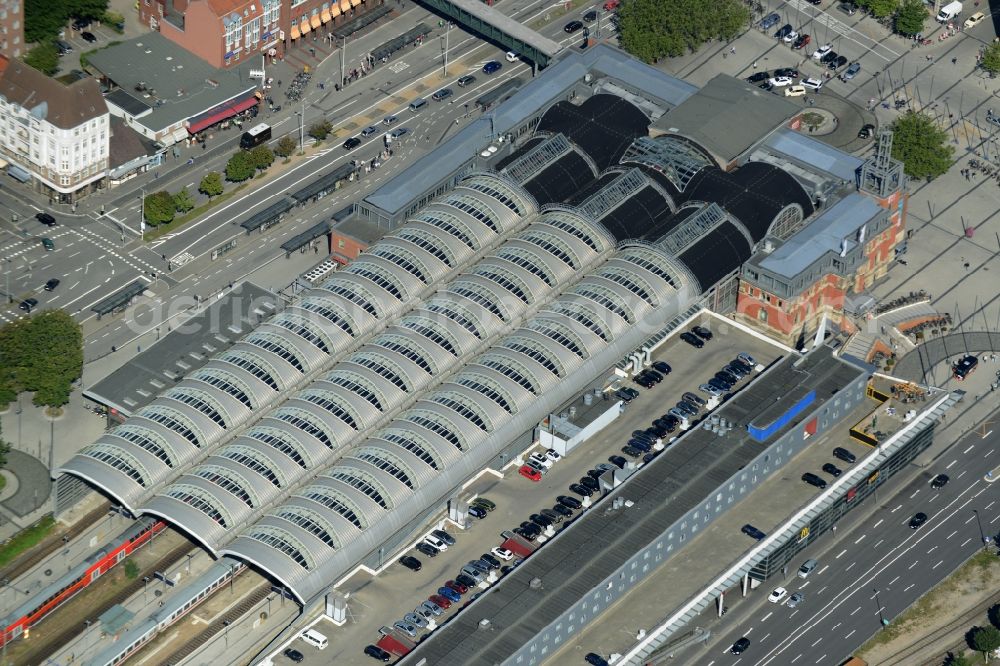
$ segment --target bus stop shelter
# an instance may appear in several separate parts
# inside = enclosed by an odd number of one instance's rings
[[[138,280],[136,280],[128,286],[116,293],[100,301],[92,307],[92,311],[97,314],[98,319],[107,314],[122,310],[132,303],[133,299],[142,294],[146,289],[146,284]]]
[[[262,232],[268,228],[277,224],[281,221],[286,213],[292,208],[293,204],[285,198],[278,202],[244,220],[240,225],[249,234],[254,231],[258,231]]]

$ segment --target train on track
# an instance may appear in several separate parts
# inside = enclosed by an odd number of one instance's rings
[[[0,622],[4,631],[0,639],[0,646],[23,636],[27,637],[32,627],[68,600],[93,583],[134,552],[148,543],[167,526],[163,521],[146,517],[137,521],[115,539],[74,567],[66,574],[34,594]]]

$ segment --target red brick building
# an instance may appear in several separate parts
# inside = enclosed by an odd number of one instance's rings
[[[736,314],[739,319],[789,344],[795,344],[799,338],[815,332],[824,316],[833,327],[852,333],[855,327],[844,307],[848,295],[862,293],[883,277],[898,254],[905,251],[905,225],[908,197],[903,189],[905,181],[901,164],[890,158],[891,138],[882,136],[877,154],[865,163],[859,174],[860,188],[848,184],[846,193],[802,227],[791,230],[787,237],[769,237],[743,267],[741,272]]]
[[[26,51],[24,43],[24,0],[0,0],[0,52],[10,58],[18,58]]]
[[[318,36],[325,38],[335,26],[341,25],[374,6],[383,4],[381,0],[240,0],[139,0],[139,12],[142,23],[215,66],[220,68],[236,66],[262,54],[280,58],[287,49]]]

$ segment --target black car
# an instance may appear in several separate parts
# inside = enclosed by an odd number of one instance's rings
[[[600,488],[600,483],[595,479],[589,476],[584,476],[580,478],[579,484],[592,489],[596,491]]]
[[[552,525],[554,521],[553,521],[546,516],[537,513],[533,514],[529,517],[530,521],[538,525],[543,528],[546,528]]]
[[[829,69],[834,70],[844,66],[848,63],[848,58],[842,55],[838,55],[836,59],[829,62],[828,67]]]
[[[596,21],[598,17],[598,14],[596,10],[591,10],[583,15],[583,20],[588,23]]]
[[[634,399],[639,397],[640,393],[633,389],[626,387],[619,390],[627,395],[630,399]]]
[[[802,474],[801,480],[808,484],[821,489],[825,489],[827,486],[827,482],[823,479],[816,475],[812,473],[806,473]]]
[[[56,279],[51,279],[46,282],[44,286],[44,290],[50,292],[54,290],[60,284],[60,280]]]
[[[819,60],[821,64],[828,64],[833,61],[835,61],[840,55],[836,52],[831,50]]]
[[[747,376],[749,373],[744,366],[731,363],[725,366],[724,366],[722,370],[734,376],[738,380],[740,380]]]
[[[565,518],[572,517],[573,513],[571,509],[560,503],[553,504],[551,511],[556,513]]]
[[[860,139],[870,139],[874,134],[875,130],[875,126],[872,124],[865,124],[859,131],[857,137]]]
[[[935,489],[939,489],[943,487],[948,483],[950,479],[948,475],[943,474],[939,474],[933,479],[931,483],[931,487]]]
[[[748,83],[757,83],[765,81],[771,77],[770,72],[766,71],[762,71],[751,75],[746,79]]]
[[[699,408],[697,405],[686,400],[680,400],[676,405],[677,409],[691,416],[696,416],[699,412]]]
[[[738,375],[734,374],[724,367],[723,369],[716,373],[716,377],[733,385],[737,384],[740,380],[740,377]]]
[[[627,460],[621,456],[615,455],[611,455],[608,459],[610,463],[616,466],[621,469],[625,468],[627,464]]]
[[[734,386],[735,382],[731,381],[731,377],[726,373],[719,372],[709,381],[710,385],[713,380],[723,387],[724,390],[728,391]]]
[[[564,32],[570,34],[576,32],[584,27],[583,22],[576,20],[571,21],[564,26]]]
[[[514,533],[522,537],[529,542],[534,542],[538,535],[537,533],[527,531],[519,527],[513,529]]]
[[[90,18],[77,18],[72,25],[73,30],[80,31],[87,27],[91,25],[92,21]]]
[[[734,359],[729,365],[730,368],[736,367],[742,371],[744,375],[748,375],[754,370],[750,365],[739,359]]]
[[[922,526],[927,520],[927,514],[920,512],[915,514],[909,523],[909,527],[915,530]]]
[[[710,386],[724,393],[730,391],[733,386],[726,382],[721,381],[717,378],[714,377],[705,382]]]
[[[356,148],[362,144],[362,140],[356,137],[352,137],[344,141],[343,148],[347,150],[352,150]]]
[[[656,456],[658,452],[652,451],[651,452],[644,454],[643,458],[642,459],[644,463],[648,463],[652,461]]]
[[[601,656],[591,652],[584,656],[585,661],[592,666],[609,666],[609,663],[603,658]]]
[[[842,2],[838,7],[838,9],[849,16],[855,14],[858,8],[859,7],[852,2]]]
[[[638,458],[642,456],[644,452],[643,451],[632,446],[625,446],[621,448],[621,452],[628,456],[632,458]]]
[[[567,507],[574,510],[578,510],[582,508],[582,503],[577,499],[573,497],[561,495],[557,497],[557,501]]]
[[[774,89],[774,85],[768,81],[765,81],[757,85],[759,88],[768,92]]]
[[[541,526],[529,521],[524,521],[519,525],[519,529],[527,533],[532,534],[536,537],[541,534],[542,530]],[[485,566],[487,571],[484,571],[484,574],[488,572],[489,567],[485,565],[482,566]]]
[[[424,542],[418,542],[415,547],[418,551],[429,557],[436,557],[439,552],[438,549],[431,545]]]
[[[793,68],[780,68],[775,70],[774,75],[776,77],[781,77],[781,76],[793,78],[799,78],[800,75],[797,69]]]
[[[381,661],[384,663],[391,660],[391,654],[385,650],[375,645],[368,645],[364,650],[364,654],[373,658]]]
[[[730,649],[730,652],[735,655],[742,654],[750,645],[750,640],[746,637],[742,637],[734,643]]]
[[[691,332],[706,341],[710,340],[714,337],[710,330],[702,326],[694,326],[691,330]]]
[[[30,313],[34,307],[38,306],[38,301],[33,298],[29,298],[22,301],[19,305],[19,309],[28,313]]]
[[[569,486],[569,490],[577,494],[585,497],[589,497],[593,495],[594,491],[587,487],[577,483],[574,483]],[[642,453],[636,452],[636,457]]]
[[[431,96],[434,101],[442,101],[449,98],[453,95],[453,91],[449,88],[444,88],[437,91]]]
[[[701,348],[704,346],[704,342],[697,336],[689,332],[684,332],[680,334],[679,338],[685,342],[697,348]]]
[[[786,24],[773,34],[776,39],[782,39],[794,30],[790,24]]]
[[[636,430],[631,433],[631,438],[641,440],[651,444],[655,442],[655,437],[651,435],[645,431],[641,430]]]
[[[664,375],[669,375],[672,371],[671,366],[665,362],[661,360],[662,361],[656,361],[652,363],[652,366],[655,370]]]
[[[630,402],[634,399],[630,393],[626,393],[624,389],[619,389],[615,391],[614,396],[620,400],[626,403]]]
[[[662,382],[665,378],[663,374],[654,369],[646,369],[646,374],[654,380],[654,382],[658,383]]]
[[[832,454],[834,457],[845,462],[849,464],[853,464],[856,460],[855,455],[845,449],[840,447],[833,448]]]
[[[491,569],[495,570],[499,570],[502,564],[499,559],[488,553],[481,554],[480,560],[485,562],[489,565]]]
[[[96,36],[89,32],[85,31],[81,33],[81,38],[89,43],[95,43],[98,41]]]
[[[652,445],[646,442],[637,439],[633,439],[628,441],[625,447],[631,448],[637,450],[641,453],[647,452],[652,450]]]
[[[57,222],[55,218],[50,214],[45,212],[40,212],[35,215],[36,219],[43,224],[50,227],[57,226]]]
[[[420,560],[412,556],[404,555],[399,559],[399,563],[405,567],[413,571],[420,571],[422,567]]]
[[[827,463],[822,466],[822,471],[827,473],[836,478],[842,474],[842,470],[836,466],[831,463]]]
[[[760,530],[756,528],[750,524],[746,524],[741,528],[741,532],[748,536],[757,540],[761,540],[765,538],[766,534]]]
[[[476,77],[471,75],[467,75],[458,79],[456,83],[460,87],[465,87],[470,85],[476,81]]]
[[[304,660],[304,655],[297,650],[292,648],[289,648],[284,651],[284,656],[294,662],[299,663]]]
[[[645,373],[641,373],[633,377],[633,381],[638,384],[644,388],[650,388],[655,384]]]
[[[456,582],[470,589],[476,587],[477,583],[473,578],[465,574],[459,574],[455,579]]]
[[[662,419],[663,418],[654,420],[653,424],[657,427],[662,429],[668,434],[674,432],[676,428],[676,423],[667,421],[668,420]]]
[[[470,506],[467,511],[469,515],[481,520],[487,518],[487,512],[482,508],[478,506]]]

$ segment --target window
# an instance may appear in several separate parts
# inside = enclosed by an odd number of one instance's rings
[[[184,415],[177,411],[155,403],[140,411],[137,415],[159,423],[167,428],[180,434],[186,439],[196,446],[200,446],[199,439],[195,433],[192,425],[188,419]]]
[[[437,434],[451,443],[460,450],[465,450],[459,437],[455,434],[456,426],[441,415],[421,409],[412,409],[403,418],[403,419],[425,428]]]
[[[365,399],[381,412],[384,409],[378,397],[370,387],[367,380],[357,375],[343,371],[336,371],[339,373],[326,379],[331,383],[343,387],[352,393],[359,395]]]
[[[440,325],[428,319],[411,315],[401,323],[402,327],[413,331],[430,340],[447,351],[454,356],[458,357],[459,351],[451,339]]]
[[[307,467],[306,461],[298,449],[299,444],[289,439],[288,435],[278,430],[264,426],[257,426],[246,434],[246,437],[254,439],[270,446],[290,459],[305,470]]]
[[[225,490],[242,501],[242,502],[252,509],[255,505],[248,492],[241,483],[244,480],[236,478],[234,473],[220,466],[212,465],[207,465],[193,472],[195,476],[202,478]]]
[[[259,527],[252,532],[245,534],[245,536],[260,542],[286,555],[304,569],[311,570],[308,561],[303,553],[305,549],[301,545],[292,543],[290,536],[273,528]]]
[[[398,480],[405,484],[408,488],[413,489],[414,485],[408,473],[403,468],[400,462],[391,458],[382,451],[368,450],[357,455],[357,459],[367,462],[388,473]]]
[[[331,478],[341,481],[359,490],[372,499],[384,509],[388,509],[388,504],[379,489],[368,476],[359,470],[344,468],[337,468],[330,475]]]
[[[402,373],[397,366],[381,355],[376,356],[369,353],[363,353],[350,358],[349,361],[367,368],[371,370],[391,382],[400,389],[405,392],[409,391],[408,386],[402,378]]]
[[[336,512],[353,524],[360,530],[367,526],[362,521],[360,517],[362,513],[359,509],[353,506],[353,502],[345,495],[329,488],[312,488],[305,493],[303,497],[317,502]]]
[[[308,297],[299,301],[298,305],[304,309],[319,314],[331,322],[337,325],[352,337],[356,336],[350,323],[342,316],[332,309],[333,303],[324,299],[322,302],[318,299],[314,297]]]
[[[473,316],[469,312],[452,301],[444,299],[438,299],[427,304],[424,309],[431,312],[439,313],[461,325],[468,331],[478,338],[482,337],[476,326]]]
[[[437,211],[432,213],[427,212],[413,219],[424,222],[443,230],[465,243],[469,248],[474,250],[478,249],[478,243],[473,241],[471,232],[465,224],[459,221],[457,217]]]
[[[396,445],[412,453],[433,469],[438,470],[439,466],[437,460],[428,452],[433,448],[427,443],[422,441],[418,443],[417,438],[413,435],[408,433],[404,435],[400,432],[395,431],[391,431],[382,435],[381,439]]]
[[[372,343],[392,351],[394,351],[408,358],[429,374],[433,375],[435,371],[430,364],[424,357],[421,351],[414,348],[414,342],[400,335],[390,334],[381,336]]]
[[[277,335],[258,330],[246,338],[245,342],[271,352],[285,360],[296,369],[301,372],[305,372],[304,366],[297,356],[288,349],[288,342]]]
[[[278,21],[280,16],[280,12],[281,0],[262,0],[263,17],[262,19],[264,26],[270,26]]]
[[[172,468],[174,463],[170,455],[166,449],[165,443],[155,434],[151,431],[141,427],[128,424],[124,424],[113,429],[109,434],[120,437],[134,444],[150,453]]]
[[[106,464],[123,473],[142,487],[146,487],[146,480],[140,471],[141,466],[138,461],[121,449],[103,444],[96,444],[88,448],[85,455]]]
[[[484,418],[477,410],[482,408],[466,396],[454,391],[439,391],[431,395],[429,400],[433,402],[449,408],[453,410],[484,431],[488,431],[489,429]]]
[[[329,353],[329,349],[325,341],[311,326],[307,321],[290,313],[286,312],[273,319],[272,323],[282,327],[309,342],[325,353]]]
[[[262,460],[259,453],[248,447],[244,446],[229,446],[221,452],[220,456],[234,461],[244,466],[268,480],[276,487],[281,487],[281,483],[274,471],[268,465],[266,460]]]
[[[288,521],[317,537],[332,549],[336,548],[336,544],[326,525],[326,521],[319,513],[300,507],[283,507],[273,514],[277,517]]]
[[[758,313],[758,317],[761,322],[767,322],[767,312],[766,308],[761,308]]]
[[[220,510],[215,507],[215,499],[207,492],[200,488],[186,484],[176,484],[166,492],[166,496],[182,502],[201,512],[224,528],[229,527]]]
[[[353,414],[348,411],[345,405],[341,403],[342,397],[330,391],[326,391],[311,389],[302,393],[299,397],[302,399],[320,406],[335,416],[355,430],[359,429],[358,424]]]

